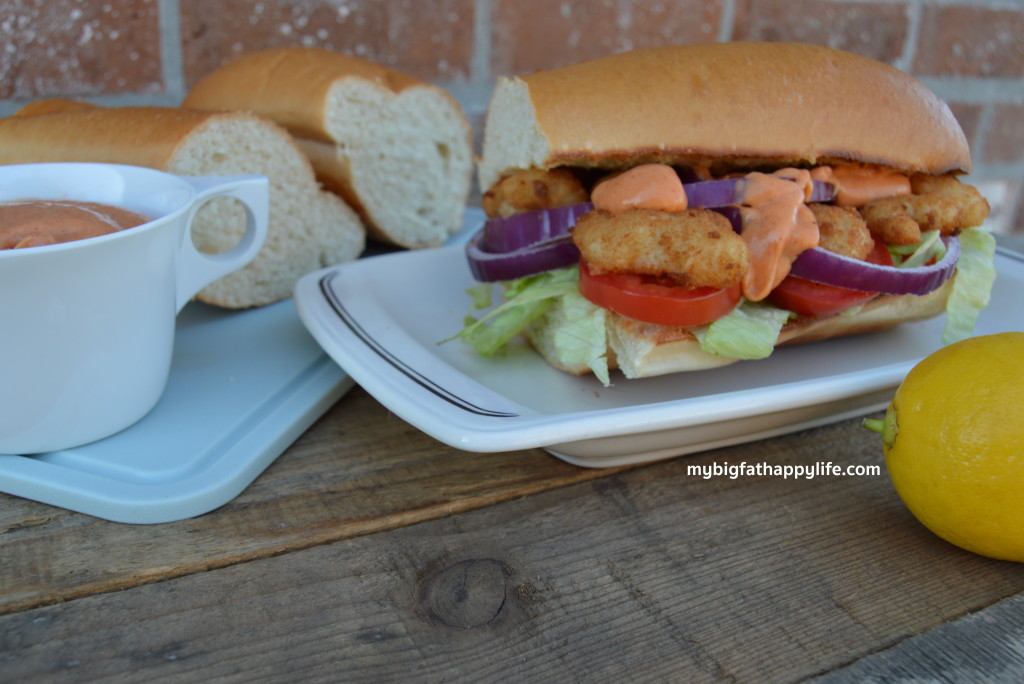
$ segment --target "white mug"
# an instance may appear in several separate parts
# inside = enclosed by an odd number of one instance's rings
[[[0,454],[29,454],[71,448],[109,436],[135,423],[151,410],[164,391],[171,363],[176,315],[197,292],[210,283],[248,264],[256,255],[266,238],[268,217],[268,182],[264,176],[186,177],[134,166],[81,163],[53,163],[0,166],[0,201],[19,199],[61,199],[97,202],[138,212],[150,218],[149,222],[111,234],[47,246],[0,250]],[[207,200],[223,196],[239,199],[246,209],[247,228],[239,244],[222,254],[202,254],[193,245],[190,231],[195,214]]]

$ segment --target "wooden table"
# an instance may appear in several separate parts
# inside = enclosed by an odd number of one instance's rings
[[[4,495],[0,501],[0,680],[14,682],[95,680],[356,681],[794,681],[824,675],[826,681],[862,681],[866,676],[918,675],[977,681],[981,673],[1024,678],[1024,565],[973,556],[936,538],[910,516],[884,475],[785,479],[774,476],[702,479],[687,466],[726,463],[882,465],[880,438],[852,420],[783,437],[628,469],[590,470],[567,465],[540,450],[479,455],[448,448],[403,423],[357,387],[346,395],[238,498],[213,513],[181,522],[142,527],[115,523]]]
[[[115,523],[0,494],[0,682],[73,681],[514,681],[637,682],[891,681],[905,676],[927,681],[1024,681],[1024,565],[987,559],[950,546],[917,523],[898,498],[885,473],[879,436],[852,420],[772,439],[631,468],[590,471],[566,464],[540,450],[493,454],[466,453],[444,446],[405,424],[357,387],[348,393],[239,497],[212,513],[176,523],[140,527]],[[771,476],[704,478],[688,471],[691,465],[735,464],[806,465],[882,465],[880,475],[796,479]]]

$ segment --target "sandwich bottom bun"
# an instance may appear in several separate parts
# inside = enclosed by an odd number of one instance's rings
[[[679,372],[709,369],[734,363],[740,359],[712,355],[704,352],[689,329],[641,322],[606,311],[606,324],[608,344],[607,356],[610,369],[618,368],[629,380]],[[784,325],[775,346],[809,343],[839,337],[880,331],[905,323],[933,318],[943,313],[954,281],[951,277],[942,287],[924,296],[906,295],[882,295],[866,303],[855,313],[841,313],[821,318],[797,318]],[[525,337],[550,365],[570,374],[580,375],[592,372],[585,364],[566,364],[557,354],[552,332],[557,326],[559,313],[557,307],[526,330]]]

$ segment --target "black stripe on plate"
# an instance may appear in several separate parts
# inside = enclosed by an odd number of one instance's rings
[[[397,370],[414,382],[447,402],[468,412],[480,415],[494,417],[518,417],[519,414],[488,409],[478,406],[427,378],[406,364],[377,341],[362,327],[348,311],[329,286],[330,280],[337,274],[333,271],[320,279],[320,288],[331,307],[342,322],[366,345]]]

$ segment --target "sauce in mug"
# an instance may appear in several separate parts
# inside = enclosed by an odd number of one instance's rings
[[[107,234],[134,227],[150,221],[148,217],[132,211],[99,203],[68,200],[25,199],[0,202],[0,249],[15,249],[42,246],[74,241]]]

